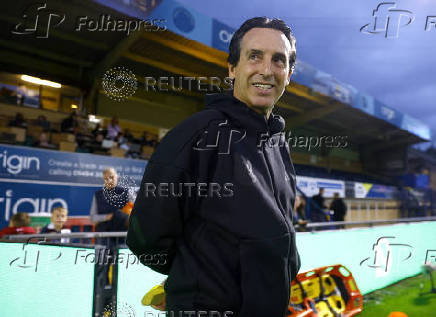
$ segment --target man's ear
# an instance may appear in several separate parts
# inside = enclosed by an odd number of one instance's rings
[[[293,72],[293,69],[290,69],[286,79],[286,86],[289,85],[291,76]]]
[[[228,63],[228,70],[229,76],[231,79],[235,79],[235,70],[236,66],[232,65],[233,64]]]

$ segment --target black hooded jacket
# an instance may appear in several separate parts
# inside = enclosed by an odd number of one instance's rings
[[[283,317],[286,313],[290,296],[290,283],[296,276],[300,267],[300,261],[295,242],[295,232],[292,222],[292,210],[295,199],[295,173],[290,157],[289,149],[282,132],[285,124],[282,117],[272,114],[268,120],[245,105],[230,93],[206,95],[206,108],[185,120],[166,135],[147,164],[139,192],[131,215],[126,245],[140,258],[141,262],[158,272],[170,275],[165,285],[167,309],[175,311],[232,311],[226,316],[255,317]]]

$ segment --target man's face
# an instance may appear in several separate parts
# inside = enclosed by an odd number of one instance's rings
[[[105,187],[109,189],[110,189],[114,188],[117,184],[117,179],[118,177],[115,171],[113,170],[108,170],[110,171],[106,171],[103,176],[104,180]]]
[[[234,96],[259,113],[265,113],[271,109],[284,92],[285,86],[289,84],[289,80],[292,73],[289,67],[289,58],[292,51],[290,42],[282,32],[274,29],[264,28],[253,28],[244,35],[241,42],[240,56],[237,66],[229,65],[229,77],[235,78],[234,87]]]
[[[51,221],[56,227],[61,228],[67,220],[68,216],[67,210],[57,209],[55,209],[52,214],[51,219]]]

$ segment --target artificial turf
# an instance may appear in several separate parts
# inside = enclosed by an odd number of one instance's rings
[[[362,313],[358,314],[359,317],[388,317],[391,312],[396,311],[403,312],[409,317],[436,317],[436,293],[429,293],[431,287],[430,280],[428,275],[419,274],[419,275],[405,279],[397,283],[382,289],[375,291],[364,296],[363,307]],[[436,288],[436,272],[433,272],[433,279]]]

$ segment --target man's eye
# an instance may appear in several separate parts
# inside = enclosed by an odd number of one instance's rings
[[[281,64],[279,65],[284,65],[285,63],[285,61],[281,58],[274,58],[274,62]]]
[[[255,59],[259,56],[256,54],[251,54],[249,58],[251,59]]]

